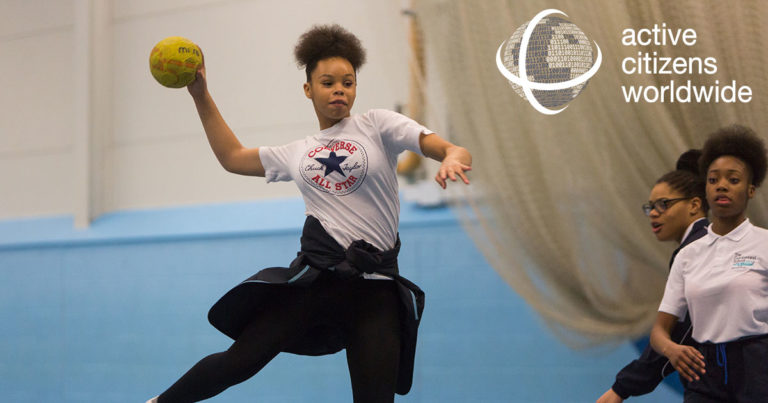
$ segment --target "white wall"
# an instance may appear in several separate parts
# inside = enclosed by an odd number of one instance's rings
[[[73,132],[73,105],[69,97],[73,90],[71,81],[65,78],[73,76],[72,44],[73,38],[73,1],[54,2],[39,0],[0,0],[0,218],[37,214],[70,212],[74,207],[70,194],[73,186],[72,170]]]
[[[149,74],[148,55],[154,43],[171,34],[188,37],[200,45],[205,54],[210,90],[228,123],[246,146],[275,145],[306,136],[318,129],[312,106],[302,93],[304,72],[296,67],[291,54],[298,36],[314,24],[339,23],[359,36],[368,51],[368,63],[360,70],[356,113],[372,108],[391,108],[407,101],[408,81],[406,19],[400,13],[402,1],[287,0],[283,1],[249,0],[106,0],[111,9],[112,74],[111,105],[100,105],[112,115],[108,132],[98,134],[104,141],[104,165],[95,167],[104,180],[86,192],[96,192],[101,211],[297,196],[292,184],[265,184],[263,179],[235,176],[220,168],[208,146],[188,92],[160,87]],[[84,64],[75,58],[76,2],[81,0],[0,0],[0,195],[0,219],[57,214],[74,214],[88,198],[78,187],[84,173],[78,167],[77,137],[76,86],[71,79]]]

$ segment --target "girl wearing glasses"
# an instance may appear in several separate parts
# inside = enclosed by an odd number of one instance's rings
[[[766,149],[763,141],[749,128],[736,125],[717,130],[705,143],[699,167],[706,180],[706,198],[712,212],[712,222],[706,235],[680,252],[674,262],[651,336],[651,344],[656,351],[667,357],[678,372],[689,381],[685,394],[685,402],[765,402],[768,395],[768,230],[752,225],[745,214],[748,203],[766,175]],[[701,345],[697,348],[679,344],[669,336],[679,319],[688,311],[693,325],[693,338]]]
[[[679,157],[676,169],[661,176],[651,190],[648,203],[642,206],[644,214],[649,217],[652,230],[659,241],[675,241],[680,245],[673,253],[670,262],[670,267],[677,254],[683,247],[705,235],[708,223],[704,180],[698,173],[698,159],[701,154],[701,150],[689,150]],[[598,399],[596,403],[618,403],[632,396],[639,396],[652,392],[664,378],[674,371],[667,358],[658,354],[648,345],[643,351],[641,356],[624,367],[617,375],[614,385]],[[689,318],[685,314],[685,320],[676,324],[672,330],[672,339],[684,344],[691,344]]]

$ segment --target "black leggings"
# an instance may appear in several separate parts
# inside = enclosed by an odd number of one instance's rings
[[[341,280],[328,276],[323,276],[308,288],[296,287],[286,287],[276,292],[274,297],[254,318],[228,350],[210,355],[202,359],[159,397],[158,403],[168,403],[195,402],[215,396],[229,387],[247,380],[261,370],[266,364],[308,330],[318,324],[336,323],[346,330],[347,342],[346,353],[353,394],[354,402],[393,402],[396,386],[400,346],[400,304],[395,282],[386,280]]]

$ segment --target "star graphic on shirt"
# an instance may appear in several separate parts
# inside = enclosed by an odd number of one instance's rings
[[[319,162],[324,165],[326,168],[324,176],[326,176],[335,171],[340,173],[342,176],[346,177],[339,164],[344,161],[348,156],[337,156],[335,152],[331,151],[328,158],[314,158]]]

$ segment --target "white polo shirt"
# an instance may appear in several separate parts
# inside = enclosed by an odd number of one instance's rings
[[[768,230],[752,225],[747,218],[743,223],[726,235],[721,236],[714,233],[710,225],[707,235],[683,248],[674,261],[659,310],[680,317],[689,312],[693,326],[693,338],[700,343],[706,342],[719,343],[731,341],[747,336],[768,334]]]

